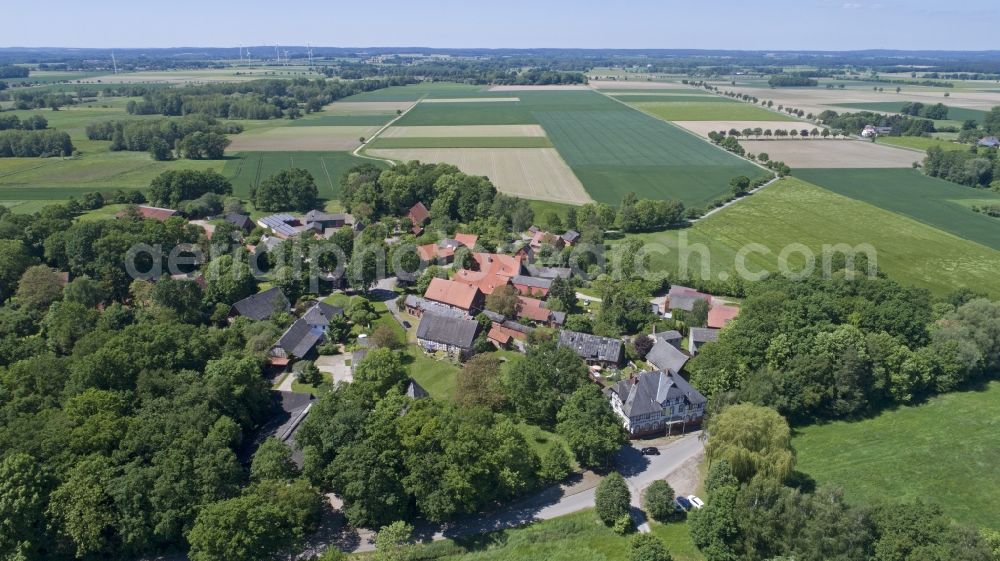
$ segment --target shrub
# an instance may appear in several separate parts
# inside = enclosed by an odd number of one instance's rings
[[[629,512],[631,496],[624,478],[618,472],[613,472],[600,482],[595,493],[595,510],[600,520],[607,526],[613,526],[623,515],[627,516]]]

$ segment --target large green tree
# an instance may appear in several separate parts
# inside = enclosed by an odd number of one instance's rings
[[[615,455],[627,441],[627,436],[623,428],[621,419],[612,410],[609,400],[604,397],[596,385],[586,384],[579,387],[565,402],[560,409],[557,416],[558,421],[557,432],[564,437],[581,465],[590,468],[604,468],[611,464]]]
[[[308,171],[301,168],[289,168],[264,179],[252,193],[256,208],[267,211],[293,210],[303,212],[315,208],[317,204],[318,192],[313,175]]]

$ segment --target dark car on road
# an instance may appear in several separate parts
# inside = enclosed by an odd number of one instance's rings
[[[660,451],[657,448],[653,447],[645,447],[641,449],[641,454],[644,455],[660,455]]]
[[[403,322],[402,320],[402,325],[405,329],[409,329],[412,327],[410,323],[409,322],[404,320]]]
[[[691,502],[687,498],[682,496],[679,496],[674,499],[675,504],[681,508],[685,511],[690,511],[693,506]]]

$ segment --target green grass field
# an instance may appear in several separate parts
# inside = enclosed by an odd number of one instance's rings
[[[353,167],[365,163],[372,163],[380,167],[387,167],[383,162],[355,157],[347,152],[245,152],[228,156],[222,173],[232,181],[234,194],[241,197],[248,197],[252,187],[267,177],[290,167],[304,168],[312,174],[319,190],[320,197],[324,199],[334,199],[339,197],[340,189],[340,179],[344,172]]]
[[[861,103],[837,104],[836,107],[841,107],[869,111],[898,113],[907,102],[900,102],[893,101],[889,102],[875,102]],[[948,116],[948,120],[957,121],[974,120],[979,122],[983,122],[987,111],[949,106]],[[947,106],[947,99],[943,99],[942,102]],[[928,104],[925,100],[920,103]]]
[[[819,256],[824,244],[871,244],[877,251],[877,262],[880,269],[896,281],[929,289],[938,294],[946,294],[960,287],[966,287],[1000,297],[1000,286],[996,281],[996,271],[1000,271],[1000,252],[955,236],[912,219],[820,188],[795,178],[787,178],[685,229],[632,236],[650,243],[652,270],[676,273],[680,269],[679,246],[692,249],[687,269],[692,277],[701,277],[703,265],[706,278],[719,278],[720,274],[732,276],[739,251],[750,244],[761,244],[758,250],[746,254],[746,269],[753,273],[778,270],[778,257],[783,248],[794,243],[803,244]],[[790,255],[789,262],[793,272],[799,271],[804,261],[800,255]],[[700,259],[699,246],[708,252],[709,260]]]
[[[745,103],[732,101],[719,97],[720,102],[702,101],[642,101],[638,102],[628,99],[623,99],[642,111],[661,119],[669,121],[732,121],[736,120],[761,121],[795,121],[795,118]]]
[[[906,216],[1000,251],[1000,222],[996,219],[971,210],[969,200],[981,205],[985,200],[1000,205],[1000,194],[984,189],[977,189],[926,176],[915,170],[901,169],[810,169],[796,171],[796,175],[805,180],[839,194],[863,201]]]
[[[725,97],[720,96],[707,93],[700,95],[695,92],[688,92],[688,95],[676,95],[672,94],[660,95],[645,92],[641,94],[626,95],[620,94],[610,94],[614,98],[628,103],[643,102],[686,103],[684,102],[703,103],[738,103]]]
[[[409,137],[387,138],[381,137],[367,145],[368,148],[379,149],[406,148],[549,148],[553,146],[547,137],[456,137],[452,138],[438,137],[423,138],[419,137]]]
[[[599,522],[593,510],[587,510],[520,528],[414,546],[407,551],[408,559],[456,561],[626,561],[629,536],[619,536]],[[694,545],[689,535],[687,523],[681,522],[664,525],[653,522],[651,532],[663,539],[674,561],[702,561],[704,558]],[[357,559],[374,559],[373,552],[351,556]]]
[[[855,503],[906,502],[918,499],[935,502],[960,523],[1000,529],[1000,451],[1000,382],[993,382],[983,391],[954,393],[937,397],[922,405],[889,411],[875,418],[853,423],[841,422],[811,426],[798,430],[793,440],[798,462],[797,469],[812,476],[819,484],[830,483],[843,487],[848,499]]]
[[[379,126],[389,122],[396,115],[392,114],[341,115],[324,115],[321,113],[294,120],[288,123],[287,126],[297,127],[304,126]]]
[[[933,146],[937,146],[946,151],[956,151],[967,150],[969,146],[938,138],[926,137],[900,136],[898,137],[890,136],[883,136],[877,138],[877,143],[924,151]]]

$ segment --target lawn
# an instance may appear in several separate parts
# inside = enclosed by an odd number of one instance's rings
[[[955,236],[912,219],[820,188],[795,178],[787,178],[685,229],[631,236],[650,244],[652,270],[676,273],[680,268],[680,247],[691,248],[691,254],[687,269],[693,277],[717,278],[733,275],[738,252],[752,244],[762,244],[746,254],[746,268],[753,273],[778,270],[778,257],[782,249],[794,243],[803,244],[819,256],[824,244],[870,244],[876,249],[878,267],[891,278],[903,283],[927,288],[938,294],[945,294],[964,286],[1000,297],[1000,288],[996,281],[996,271],[1000,270],[1000,252]],[[804,261],[800,255],[792,254],[789,259],[792,271],[799,271]],[[708,260],[701,259],[699,248],[708,253]]]
[[[925,151],[932,146],[937,146],[946,151],[955,151],[968,150],[969,146],[938,138],[926,137],[902,136],[883,136],[877,138],[877,143]]]
[[[520,528],[414,546],[407,553],[410,559],[453,561],[626,561],[628,537],[619,536],[599,522],[593,510],[587,510]],[[691,542],[686,522],[667,525],[653,524],[653,533],[665,540],[667,547],[675,561],[700,561],[704,558]],[[360,559],[374,559],[373,552],[351,556]]]
[[[875,102],[859,103],[839,104],[834,106],[869,111],[898,113],[907,102],[903,101],[891,101],[887,102]],[[987,112],[980,110],[948,106],[948,120],[956,121],[975,120],[973,121],[983,122]],[[925,105],[930,104],[925,101],[919,101]]]
[[[334,199],[340,196],[340,179],[347,170],[360,164],[371,163],[379,167],[387,167],[385,163],[356,157],[347,152],[244,152],[228,156],[223,173],[232,181],[235,195],[242,197],[248,197],[253,186],[269,176],[291,167],[304,168],[312,174],[319,190],[319,197],[325,199]]]
[[[890,211],[898,213],[969,240],[1000,251],[1000,223],[997,219],[971,210],[967,201],[972,200],[978,205],[990,200],[994,204],[1000,204],[1000,194],[984,189],[977,189],[926,176],[917,171],[909,169],[805,169],[796,171],[796,175],[814,184],[839,194],[872,204]]]
[[[658,118],[669,121],[694,121],[703,120],[708,121],[731,120],[764,121],[795,121],[795,118],[745,103],[720,99],[726,102],[700,101],[637,101],[627,98],[623,98],[635,107]]]
[[[797,453],[798,469],[810,475],[820,484],[830,483],[843,487],[848,500],[856,503],[913,501],[919,499],[937,503],[951,516],[962,523],[993,528],[1000,528],[1000,430],[1000,382],[993,382],[982,391],[959,392],[937,397],[922,405],[889,411],[875,418],[853,423],[841,422],[806,427],[797,431],[792,443]]]

